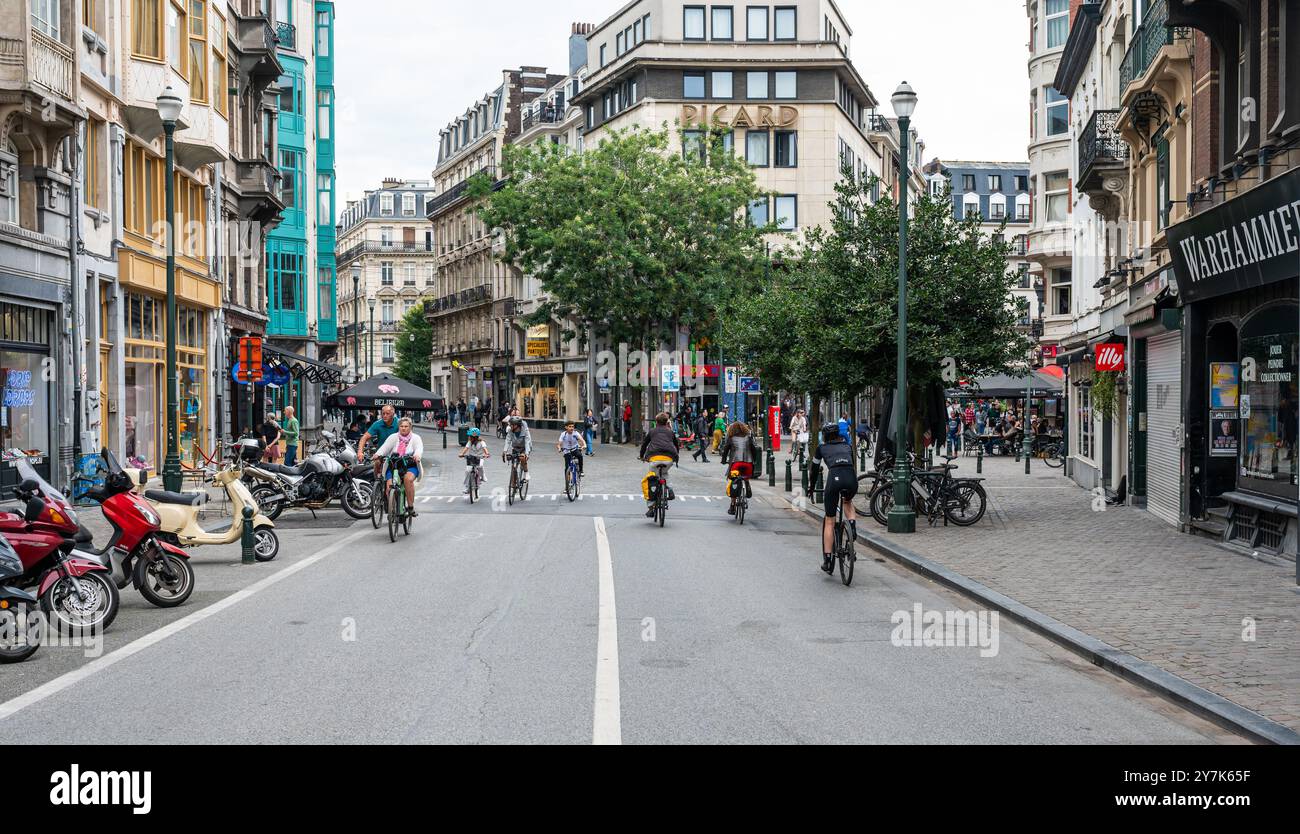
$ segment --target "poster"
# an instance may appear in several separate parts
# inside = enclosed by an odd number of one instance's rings
[[[1240,367],[1238,363],[1210,363],[1210,369],[1211,409],[1235,409],[1239,407],[1239,385]]]
[[[1230,409],[1216,409],[1210,411],[1210,457],[1237,457],[1239,448],[1239,425],[1237,411]]]

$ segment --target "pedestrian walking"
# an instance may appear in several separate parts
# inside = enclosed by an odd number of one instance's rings
[[[722,411],[718,413],[713,422],[713,435],[712,450],[716,453],[721,454],[721,446],[725,432],[727,428],[727,411],[725,406]]]
[[[282,435],[281,428],[277,422],[273,412],[268,412],[265,422],[258,427],[258,434],[264,445],[264,462],[275,463],[279,458],[279,441]]]
[[[584,432],[584,437],[586,444],[586,452],[587,456],[595,456],[594,441],[598,424],[598,420],[593,410],[589,408],[587,408],[583,418]]]
[[[632,409],[630,401],[625,401],[623,408],[622,420],[623,428],[623,442],[626,443],[631,440],[631,427]]]
[[[696,416],[693,428],[696,436],[697,447],[692,457],[706,464],[710,463],[707,453],[709,443],[708,438],[711,432],[712,424],[711,420],[706,412],[702,411]]]
[[[300,436],[300,421],[296,418],[294,407],[286,406],[284,410],[284,423],[281,431],[286,444],[285,457],[285,465],[291,467],[296,465]]]
[[[612,411],[610,403],[607,399],[603,403],[600,416],[602,436],[602,445],[606,444],[610,442],[610,434],[612,423]]]

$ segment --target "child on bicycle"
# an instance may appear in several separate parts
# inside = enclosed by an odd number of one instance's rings
[[[480,481],[485,480],[484,463],[491,456],[487,446],[481,435],[480,429],[472,428],[467,431],[467,442],[457,457],[462,458],[469,456],[477,458],[477,467],[480,473]],[[465,494],[469,494],[468,487]]]
[[[577,432],[575,421],[568,421],[557,442],[557,451],[564,455],[564,464],[567,470],[570,458],[576,457],[579,467],[579,477],[584,477],[584,459],[587,446],[583,435]]]

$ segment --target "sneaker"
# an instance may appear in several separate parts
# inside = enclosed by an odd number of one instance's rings
[[[728,511],[728,515],[732,516],[736,515],[736,508],[734,505],[730,505]]]
[[[652,505],[647,511],[645,515],[648,518],[652,518],[655,514],[655,509]]]
[[[834,561],[830,555],[824,555],[821,570],[829,575],[834,573]]]

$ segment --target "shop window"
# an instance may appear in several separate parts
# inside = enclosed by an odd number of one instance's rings
[[[1079,456],[1090,460],[1094,458],[1095,438],[1091,401],[1090,385],[1082,385],[1076,388],[1077,395],[1074,399],[1076,403],[1075,416],[1075,423],[1078,428],[1078,436],[1076,446]]]
[[[1246,321],[1241,330],[1242,364],[1253,361],[1256,371],[1254,380],[1241,382],[1242,404],[1249,403],[1248,415],[1242,421],[1241,468],[1239,487],[1295,501],[1297,485],[1297,412],[1300,341],[1295,325],[1297,310],[1294,304],[1282,304],[1267,308]]]

